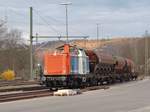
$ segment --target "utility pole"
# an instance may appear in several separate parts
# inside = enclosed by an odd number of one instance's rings
[[[66,11],[66,34],[67,44],[68,42],[68,5],[71,5],[71,3],[61,3],[61,5],[65,5]]]
[[[30,7],[30,80],[33,80],[33,47],[32,49],[33,45],[32,47],[33,39],[33,13],[32,15],[33,11],[33,9],[34,8]]]
[[[97,24],[97,47],[99,47],[99,24]]]
[[[148,31],[146,29],[145,34],[145,76],[149,75],[148,74]]]

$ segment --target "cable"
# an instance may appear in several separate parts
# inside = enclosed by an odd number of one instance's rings
[[[38,16],[41,20],[43,20],[44,23],[50,27],[50,29],[52,29],[57,35],[61,35],[57,32],[60,32],[57,30],[48,23],[46,19],[42,16],[40,14],[37,10],[33,9],[33,10]],[[30,0],[28,0],[24,2],[28,3],[26,4],[32,4]],[[37,24],[41,24],[40,19],[37,23]],[[34,2],[35,5],[38,6],[38,4]],[[39,27],[39,29],[40,29],[40,28]]]
[[[60,32],[54,28],[48,23],[44,17],[39,14],[39,12],[34,9],[33,9],[35,12],[43,21],[44,22],[55,32],[58,34],[56,35],[61,35],[57,32]]]
[[[50,16],[44,16],[51,20],[61,24],[65,25],[65,23]],[[76,31],[77,31],[83,35],[88,35],[76,29],[72,28],[69,28]],[[38,13],[40,13],[39,10]],[[37,10],[36,9],[36,11],[37,11]]]
[[[53,21],[54,21],[58,23],[62,23],[61,24],[65,25],[65,23],[60,21],[61,20],[58,20],[50,16],[46,16],[47,18],[52,20]],[[73,29],[71,30],[76,31],[82,34],[83,35],[88,35],[76,29],[70,27],[70,29]],[[51,28],[52,29],[54,30],[52,31],[58,32],[55,28],[51,27],[51,25],[50,24],[46,22],[46,24],[48,24]],[[24,1],[28,4],[28,3],[32,4],[30,0],[29,0]],[[38,2],[36,0],[36,4],[34,1],[34,5],[37,6],[38,6]],[[38,13],[39,16],[39,11],[38,11],[34,9],[34,11]],[[40,16],[40,18],[41,18],[41,17]],[[42,18],[43,18],[43,17],[42,16]],[[45,22],[45,19],[44,20]],[[58,34],[58,33],[57,32],[57,34]],[[59,35],[60,35],[60,34],[59,33]]]
[[[15,11],[12,9],[7,9],[11,11],[10,12],[12,11],[13,13],[23,18],[23,16],[26,16],[24,14],[17,12],[19,11]]]
[[[45,16],[52,20],[58,23],[58,22],[64,25],[66,24],[61,21],[54,18],[50,16]],[[86,34],[80,31],[73,28],[69,27],[71,29],[77,31],[83,35],[87,35]]]
[[[31,0],[25,0],[27,1],[24,0],[25,2],[31,4],[33,6],[38,6],[39,5],[37,1],[38,0],[32,0],[35,2],[31,2]]]

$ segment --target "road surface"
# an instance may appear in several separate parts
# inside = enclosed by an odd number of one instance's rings
[[[73,96],[66,96],[62,97],[58,96],[39,98],[18,101],[17,101],[2,103],[0,105],[0,112],[150,112],[150,81],[149,79],[145,79],[141,81],[136,81],[123,84],[115,85],[116,86],[111,86],[110,89],[104,90],[98,90],[82,93],[84,94]]]

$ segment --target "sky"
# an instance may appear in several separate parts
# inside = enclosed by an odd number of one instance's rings
[[[150,0],[0,0],[0,20],[7,20],[8,28],[13,29],[11,28],[19,29],[23,33],[23,37],[27,39],[29,38],[29,7],[32,6],[33,8],[33,16],[34,20],[33,29],[33,34],[44,35],[54,35],[58,36],[61,35],[65,35],[65,7],[59,4],[68,2],[73,4],[68,6],[68,13],[69,35],[83,35],[90,36],[90,38],[96,38],[96,24],[99,24],[99,37],[102,38],[125,37],[138,36],[138,37],[143,35],[145,31],[150,29],[150,11],[149,13],[150,7]]]

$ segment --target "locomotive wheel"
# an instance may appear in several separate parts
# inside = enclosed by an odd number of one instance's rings
[[[50,87],[51,86],[50,82],[46,81],[45,84],[46,82],[46,87]]]
[[[88,87],[90,86],[90,81],[89,80],[91,79],[87,78],[89,79],[86,79],[86,85],[85,83],[86,87]]]
[[[73,86],[74,88],[78,88],[79,86],[77,79],[75,82],[74,80]]]

